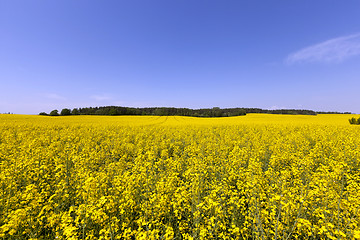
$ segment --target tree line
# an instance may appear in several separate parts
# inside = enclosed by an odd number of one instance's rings
[[[49,113],[41,112],[40,115],[60,116],[75,115],[109,115],[113,116],[122,115],[144,115],[167,116],[183,116],[206,117],[222,117],[237,116],[246,115],[245,109],[241,108],[227,108],[223,109],[216,107],[212,108],[196,109],[183,108],[165,107],[156,107],[136,108],[130,107],[108,106],[98,107],[74,108],[73,110],[67,108],[63,109],[59,112],[58,110],[54,110]]]
[[[205,117],[219,117],[242,116],[247,114],[245,113],[258,113],[279,114],[302,115],[332,114],[343,114],[339,112],[316,112],[312,110],[286,109],[269,110],[265,109],[255,108],[221,108],[217,107],[209,108],[194,109],[186,108],[164,107],[154,107],[136,108],[132,107],[112,106],[102,106],[100,107],[91,107],[68,109],[70,108],[65,108],[60,111],[54,110],[49,113],[41,112],[40,115],[60,116],[77,115],[109,115],[113,116],[120,115],[145,115],[168,116],[182,116]],[[349,115],[351,113],[345,112]]]

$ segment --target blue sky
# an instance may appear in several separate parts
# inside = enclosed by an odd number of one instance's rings
[[[42,111],[48,112],[54,109],[113,105],[139,107],[159,106],[199,108],[222,107],[255,107],[269,109],[285,108],[308,109],[320,111],[349,111],[360,114],[360,1],[304,0],[287,1],[279,0],[248,1],[232,0],[141,0],[117,1],[67,0],[58,1],[16,0],[0,0],[0,113],[9,112],[24,114],[36,114]]]

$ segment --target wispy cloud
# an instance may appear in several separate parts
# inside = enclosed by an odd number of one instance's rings
[[[62,96],[55,93],[49,93],[45,95],[47,98],[57,100],[66,100],[66,98]]]
[[[94,95],[89,98],[91,98],[97,101],[104,101],[113,99],[108,95],[104,94],[102,95]]]
[[[341,62],[348,58],[358,55],[360,55],[360,33],[355,34],[336,38],[325,41],[321,43],[310,46],[302,49],[294,53],[289,55],[286,60],[286,63],[291,64],[305,62],[324,62],[328,63],[333,62]]]
[[[285,107],[280,107],[275,105],[270,107],[267,109],[271,110],[275,110],[284,109],[288,109]]]
[[[111,103],[112,105],[117,106],[127,106],[125,102],[123,101],[115,101]]]

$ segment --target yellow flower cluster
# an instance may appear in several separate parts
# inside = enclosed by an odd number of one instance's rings
[[[14,115],[0,115],[0,239],[360,239],[360,127],[348,124],[349,115],[292,116],[257,114],[249,114],[241,117],[209,118],[138,116],[79,116],[57,117]]]

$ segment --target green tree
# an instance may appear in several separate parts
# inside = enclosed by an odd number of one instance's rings
[[[154,111],[153,115],[159,116],[163,116],[168,115],[168,113],[166,109],[167,108],[156,108]]]
[[[108,115],[112,115],[113,116],[118,115],[118,110],[117,112],[116,108],[111,108],[108,113]]]
[[[39,115],[47,116],[48,114],[45,112],[40,112]]]
[[[78,109],[76,108],[74,108],[71,112],[72,115],[79,115],[80,113]]]
[[[60,114],[63,116],[71,115],[71,110],[67,108],[63,108],[65,109],[62,109]]]
[[[50,116],[59,116],[58,110],[53,110],[50,112]]]

